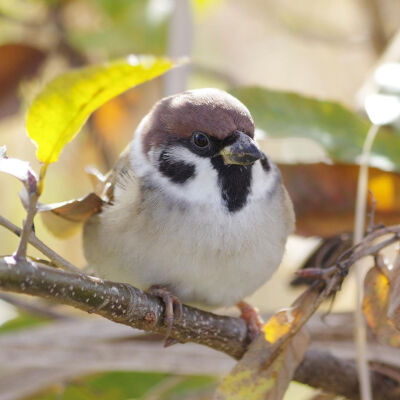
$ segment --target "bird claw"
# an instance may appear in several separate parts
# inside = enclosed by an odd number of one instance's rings
[[[261,333],[263,325],[264,324],[256,308],[245,302],[241,301],[236,305],[239,309],[241,313],[240,318],[243,319],[246,324],[249,334],[249,336],[252,341]]]
[[[158,297],[164,302],[165,308],[165,313],[164,322],[167,327],[166,338],[164,346],[168,347],[178,342],[176,339],[169,338],[170,336],[174,322],[182,320],[183,312],[183,307],[181,301],[174,295],[165,287],[160,285],[153,285],[148,289],[148,293]]]

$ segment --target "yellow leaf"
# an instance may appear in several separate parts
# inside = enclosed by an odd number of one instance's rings
[[[223,2],[223,0],[192,0],[192,2],[195,12],[196,15],[199,15],[203,17],[209,14],[216,6],[220,6]]]
[[[35,142],[38,148],[37,153],[38,160],[47,164],[57,161],[60,153],[65,145],[74,138],[91,113],[106,102],[126,90],[156,77],[164,73],[174,66],[173,62],[166,58],[158,58],[150,56],[137,56],[131,55],[124,59],[118,60],[102,65],[85,67],[59,76],[49,83],[33,102],[29,110],[26,124],[29,137]]]
[[[290,330],[297,322],[299,314],[295,308],[288,308],[280,311],[275,314],[265,323],[263,327],[263,331],[265,335],[265,339],[270,343],[274,343],[284,335],[288,333]]]
[[[395,208],[396,204],[396,195],[395,197],[396,182],[394,178],[389,174],[382,174],[375,177],[371,177],[371,178],[368,184],[368,188],[373,194],[377,203],[376,204],[376,211],[386,211],[390,212]]]

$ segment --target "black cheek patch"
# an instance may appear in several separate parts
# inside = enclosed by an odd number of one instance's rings
[[[189,178],[194,177],[195,173],[195,166],[192,164],[186,163],[182,161],[176,161],[171,159],[166,152],[162,152],[159,159],[159,170],[164,176],[168,177],[171,181],[175,183],[182,184],[186,182]]]

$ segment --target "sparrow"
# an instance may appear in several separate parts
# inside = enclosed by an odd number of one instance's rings
[[[164,98],[155,104],[137,127],[132,141],[107,178],[109,200],[100,211],[85,222],[83,238],[84,253],[89,265],[100,277],[131,284],[161,297],[166,304],[166,323],[172,326],[175,310],[178,314],[181,302],[209,310],[216,308],[238,305],[243,317],[254,332],[260,329],[259,321],[255,319],[252,307],[243,300],[267,281],[277,269],[282,259],[288,235],[293,231],[295,218],[291,201],[283,184],[279,170],[269,157],[261,151],[254,139],[254,123],[249,111],[239,100],[222,90],[208,88],[187,91]]]

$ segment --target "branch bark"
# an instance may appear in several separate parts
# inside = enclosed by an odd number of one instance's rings
[[[360,399],[359,387],[356,364],[352,361],[339,359],[327,352],[313,350],[309,350],[294,375],[294,379],[300,382],[306,383],[311,386],[322,389],[327,392],[344,396],[349,399]],[[382,374],[370,371],[371,384],[373,393],[373,399],[378,400],[398,400],[400,397],[400,390],[399,383],[392,379]]]
[[[158,298],[148,294],[127,284],[112,282],[85,275],[79,275],[60,270],[41,264],[23,260],[16,261],[12,256],[0,260],[0,286],[2,290],[34,295],[50,299],[58,303],[72,306],[91,313],[95,313],[113,321],[143,330],[166,335],[167,327],[164,323],[164,303]],[[247,335],[247,327],[242,319],[223,316],[217,316],[208,312],[183,305],[183,314],[181,319],[175,322],[171,332],[171,336],[183,343],[188,342],[198,343],[226,353],[237,359],[243,355],[250,341]]]
[[[28,294],[48,298],[60,304],[69,305],[84,311],[96,313],[112,321],[154,333],[165,334],[167,330],[163,320],[164,306],[161,300],[127,284],[117,283],[55,269],[42,264],[23,260],[16,261],[12,256],[0,260],[0,286],[2,290]],[[238,318],[217,315],[187,306],[183,306],[183,319],[175,322],[171,336],[182,342],[195,342],[223,352],[236,359],[240,358],[246,350],[249,343],[246,327],[243,321]],[[352,399],[359,399],[358,380],[354,362],[341,360],[324,351],[309,350],[295,374],[295,380]],[[376,400],[386,400],[399,399],[400,387],[399,383],[375,371],[370,371]]]

